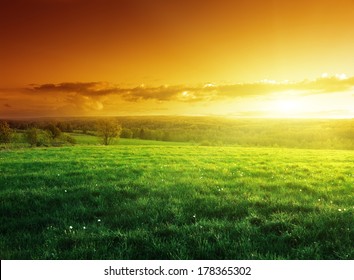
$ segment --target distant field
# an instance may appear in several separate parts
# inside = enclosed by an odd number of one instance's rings
[[[354,223],[354,151],[309,150],[269,148],[213,147],[190,146],[163,142],[121,139],[118,146],[79,145],[72,147],[0,150],[0,204],[1,220],[0,259],[354,259]],[[87,136],[81,143],[89,143],[94,139]]]

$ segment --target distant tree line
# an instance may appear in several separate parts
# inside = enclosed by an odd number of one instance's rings
[[[113,138],[117,137],[164,141],[190,142],[202,145],[232,145],[307,148],[354,149],[354,120],[300,120],[238,119],[216,118],[210,117],[119,117],[113,118],[117,130]],[[108,144],[110,140],[106,143],[99,127],[97,118],[72,118],[70,119],[61,119],[56,121],[52,119],[43,119],[27,121],[11,120],[7,122],[10,129],[25,131],[33,127],[48,132],[52,139],[57,139],[59,135],[57,130],[68,135],[73,132],[99,136],[103,144]]]

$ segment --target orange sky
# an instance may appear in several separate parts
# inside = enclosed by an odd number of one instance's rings
[[[165,114],[297,117],[354,117],[354,80],[354,0],[291,1],[269,0],[263,1],[173,0],[2,0],[0,12],[0,117],[92,115],[128,115]]]

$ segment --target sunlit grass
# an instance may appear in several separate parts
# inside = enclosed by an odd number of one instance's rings
[[[0,193],[1,229],[0,255],[1,259],[354,259],[353,247],[354,233],[353,225],[354,151],[340,151],[252,148],[162,145],[154,140],[145,145],[121,139],[117,146],[84,146],[0,151]]]

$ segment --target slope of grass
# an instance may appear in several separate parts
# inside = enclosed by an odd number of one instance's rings
[[[0,259],[353,259],[354,223],[353,211],[354,169],[354,151],[311,150],[161,145],[138,145],[127,140],[115,146],[84,146],[0,151],[0,234]]]

